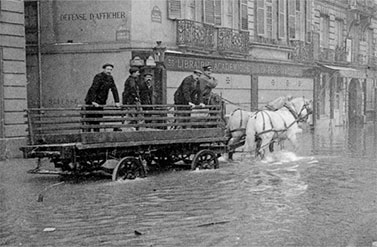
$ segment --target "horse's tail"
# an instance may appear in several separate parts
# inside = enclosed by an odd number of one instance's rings
[[[256,115],[255,115],[251,117],[250,117],[246,126],[246,130],[245,145],[245,151],[250,152],[252,152],[256,150],[256,140],[255,142],[256,136]]]

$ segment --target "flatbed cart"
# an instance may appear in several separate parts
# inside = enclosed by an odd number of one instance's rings
[[[29,172],[39,174],[81,175],[99,171],[105,171],[112,175],[112,180],[125,179],[130,179],[146,176],[146,167],[154,165],[162,166],[180,161],[191,166],[191,169],[215,169],[219,167],[218,156],[226,151],[225,123],[223,119],[221,106],[209,106],[192,109],[186,106],[166,105],[145,105],[141,106],[125,105],[119,108],[112,106],[102,106],[98,108],[87,106],[72,108],[40,108],[27,110],[29,141],[28,145],[21,148],[25,158],[37,158],[37,167]],[[49,159],[57,169],[53,170],[46,170],[41,167],[41,159]],[[117,160],[115,168],[110,171],[102,166],[109,160]]]

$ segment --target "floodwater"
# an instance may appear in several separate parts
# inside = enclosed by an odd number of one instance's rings
[[[221,162],[220,169],[208,171],[171,170],[152,174],[146,178],[114,183],[108,179],[62,180],[55,176],[26,174],[27,169],[34,168],[35,160],[11,160],[0,163],[0,245],[7,246],[225,246],[370,246],[377,241],[377,126],[370,125],[350,129],[340,127],[318,130],[313,133],[307,132],[299,136],[301,146],[296,152],[278,151],[264,161],[254,161],[246,154],[237,154],[235,162]],[[39,195],[43,195],[43,201],[39,200]]]

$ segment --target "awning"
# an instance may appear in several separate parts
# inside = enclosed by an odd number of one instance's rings
[[[326,65],[318,63],[318,65],[319,65],[325,69],[330,70],[334,72],[339,72],[340,76],[348,78],[366,78],[367,76],[365,72],[361,70],[353,68],[337,66],[334,66]]]

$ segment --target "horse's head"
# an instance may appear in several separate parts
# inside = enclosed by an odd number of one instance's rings
[[[299,97],[297,98],[293,98],[293,99],[289,101],[292,105],[296,112],[299,119],[298,120],[299,122],[306,121],[307,121],[309,115],[312,114],[313,110],[313,101],[305,98],[306,97]]]

